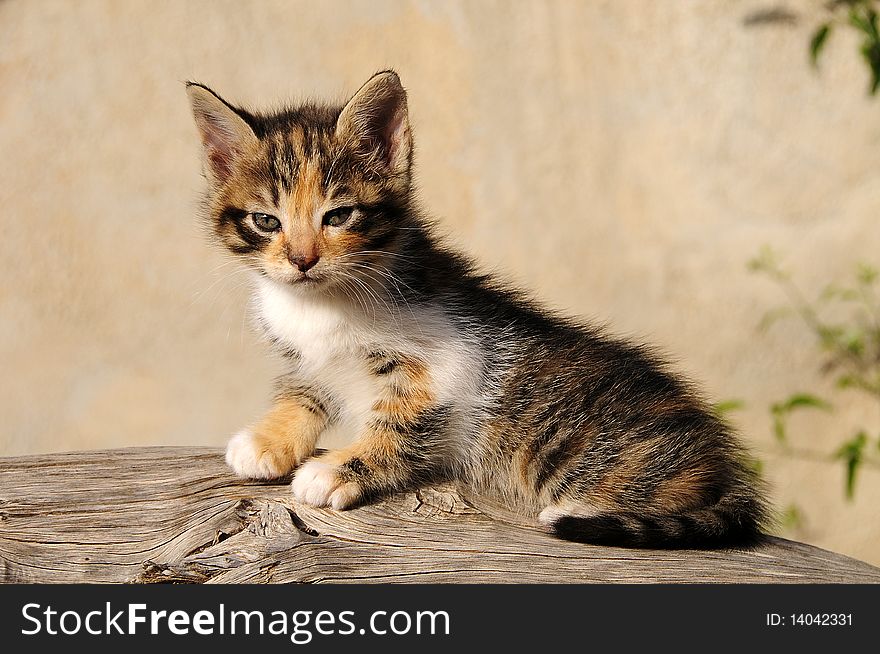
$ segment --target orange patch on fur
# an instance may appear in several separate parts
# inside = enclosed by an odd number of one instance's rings
[[[610,509],[618,506],[621,496],[631,484],[639,484],[639,479],[643,476],[645,465],[652,453],[650,445],[646,443],[637,443],[622,452],[620,458],[598,482],[589,489],[588,495],[589,501],[597,506]]]
[[[353,459],[358,459],[368,466],[372,471],[380,474],[391,472],[391,467],[387,464],[399,456],[400,452],[396,433],[389,430],[371,430],[367,436],[356,441],[342,449],[329,452],[321,457],[321,461],[339,466]]]
[[[265,256],[273,260],[279,261],[283,261],[287,259],[288,241],[286,235],[282,232],[278,232],[275,236],[266,246],[263,250]]]
[[[337,257],[352,252],[361,251],[366,240],[363,235],[344,231],[327,238],[322,236],[322,249],[327,257]],[[362,257],[363,262],[369,261],[369,257]]]
[[[283,474],[292,470],[314,452],[317,439],[326,423],[326,415],[307,409],[295,398],[279,398],[270,410],[252,430],[255,444],[262,450],[262,454],[267,454],[275,460],[276,467]]]
[[[323,180],[323,170],[319,163],[311,159],[304,159],[300,164],[296,183],[290,195],[291,210],[294,214],[291,219],[307,220],[310,224],[315,213],[324,199],[322,194]]]
[[[689,510],[702,504],[704,500],[704,491],[707,482],[711,481],[713,474],[708,470],[688,470],[661,482],[657,488],[654,501],[657,509],[664,513],[677,513]]]
[[[395,368],[388,376],[388,386],[383,394],[372,407],[374,411],[382,415],[385,419],[398,424],[405,424],[416,420],[421,413],[432,405],[435,399],[430,390],[428,373],[426,365],[422,362],[410,359],[399,361]]]

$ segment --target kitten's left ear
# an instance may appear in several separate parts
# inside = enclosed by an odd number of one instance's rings
[[[336,128],[337,136],[351,140],[357,149],[367,154],[376,156],[379,163],[392,173],[408,175],[411,164],[412,140],[409,124],[406,93],[397,74],[392,71],[384,71],[376,74],[361,87],[343,109],[338,118]]]

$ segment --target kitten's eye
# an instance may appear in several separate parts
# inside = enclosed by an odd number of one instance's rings
[[[350,219],[354,209],[354,207],[340,207],[324,214],[323,219],[323,224],[327,226],[337,227],[343,225]]]
[[[264,213],[251,213],[252,220],[256,228],[264,232],[274,232],[280,229],[281,224],[278,218]]]

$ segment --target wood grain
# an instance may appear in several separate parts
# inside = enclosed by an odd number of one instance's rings
[[[291,498],[286,484],[237,480],[225,466],[220,450],[205,448],[138,448],[0,459],[0,582],[188,582],[205,583],[334,582],[453,582],[457,583],[610,582],[765,582],[880,583],[880,570],[862,562],[800,543],[774,538],[755,550],[659,551],[598,547],[561,541],[541,531],[532,521],[448,485],[426,488],[343,513],[299,505]]]

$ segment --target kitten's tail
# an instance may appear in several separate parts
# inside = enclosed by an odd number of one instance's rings
[[[714,505],[677,514],[661,515],[646,515],[633,512],[608,512],[591,516],[559,515],[554,518],[549,526],[556,535],[564,539],[591,544],[640,548],[662,548],[673,549],[696,548],[715,548],[733,546],[753,546],[763,538],[761,530],[764,521],[765,509],[758,499],[733,495],[724,497]]]

